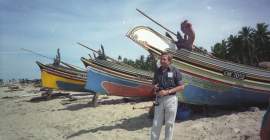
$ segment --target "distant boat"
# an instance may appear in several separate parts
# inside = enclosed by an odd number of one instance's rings
[[[152,73],[139,70],[127,65],[122,64],[115,62],[104,60],[94,59],[96,60],[90,59],[86,59],[82,57],[81,60],[87,68],[88,69],[87,76],[87,80],[85,88],[88,90],[91,90],[99,94],[104,94],[117,96],[132,97],[153,97],[153,87],[151,83],[153,74]]]
[[[167,51],[173,55],[173,65],[179,69],[182,72],[185,85],[185,90],[179,95],[179,100],[186,103],[202,105],[219,105],[223,106],[238,105],[256,105],[267,104],[270,96],[270,72],[265,70],[249,66],[234,63],[217,59],[201,54],[183,49],[177,50],[173,41],[169,38],[159,33],[148,27],[142,26],[137,26],[127,33],[127,36],[142,47],[158,58],[162,52]]]
[[[49,64],[46,65],[41,63],[37,61],[37,65],[39,66],[41,71],[41,75],[42,87],[52,89],[72,91],[77,91],[79,92],[88,91],[84,89],[84,88],[86,81],[86,71],[78,70],[78,69],[65,66],[61,65],[62,64],[57,65]]]

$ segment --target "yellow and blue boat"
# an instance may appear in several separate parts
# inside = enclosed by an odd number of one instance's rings
[[[46,65],[41,63],[41,62],[36,61],[37,65],[39,66],[41,71],[41,75],[42,87],[52,89],[62,90],[75,91],[88,91],[84,89],[84,88],[86,81],[86,71],[79,70],[74,68],[64,66],[59,64],[60,65],[48,64]]]

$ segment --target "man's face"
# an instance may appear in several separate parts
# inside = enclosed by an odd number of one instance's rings
[[[168,60],[168,56],[166,55],[162,55],[160,58],[160,62],[161,66],[166,68],[167,67],[169,66],[171,62]]]

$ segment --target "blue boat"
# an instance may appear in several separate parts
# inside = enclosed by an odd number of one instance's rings
[[[85,89],[94,91],[98,94],[102,94],[118,96],[131,97],[153,97],[153,87],[151,84],[151,80],[146,79],[148,78],[143,78],[137,75],[140,73],[133,71],[134,72],[120,69],[121,65],[117,64],[114,63],[114,66],[119,66],[117,67],[112,67],[105,66],[100,63],[97,63],[97,61],[89,59],[81,58],[82,62],[84,63],[87,68],[87,81],[85,87]],[[111,64],[114,62],[112,62],[106,61]],[[125,67],[129,70],[131,68]]]

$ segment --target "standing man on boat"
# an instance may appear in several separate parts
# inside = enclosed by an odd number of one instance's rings
[[[182,32],[184,33],[184,39],[179,39],[179,36],[178,39],[177,46],[179,49],[182,48],[192,51],[194,47],[193,44],[195,40],[195,33],[192,27],[192,24],[190,23],[186,20],[182,22],[180,27]]]
[[[60,50],[58,47],[57,52],[57,54],[54,60],[54,61],[53,65],[57,66],[60,65],[61,61]]]
[[[195,38],[195,33],[192,27],[192,25],[188,20],[184,20],[180,25],[180,29],[184,35],[184,39],[178,31],[177,34],[177,41],[175,41],[175,43],[178,49],[186,49],[190,51],[191,51],[195,48],[193,44],[194,44]],[[172,39],[174,39],[169,35],[166,31],[166,36]]]
[[[184,89],[184,85],[182,80],[182,76],[179,70],[172,66],[171,67],[172,59],[172,55],[168,53],[162,53],[160,57],[160,64],[161,66],[156,70],[154,75],[153,84],[155,87],[156,99],[154,116],[152,129],[151,130],[151,140],[159,140],[161,129],[164,121],[165,119],[165,140],[172,140],[174,124],[177,111],[178,102],[177,99],[176,93],[183,90]]]

